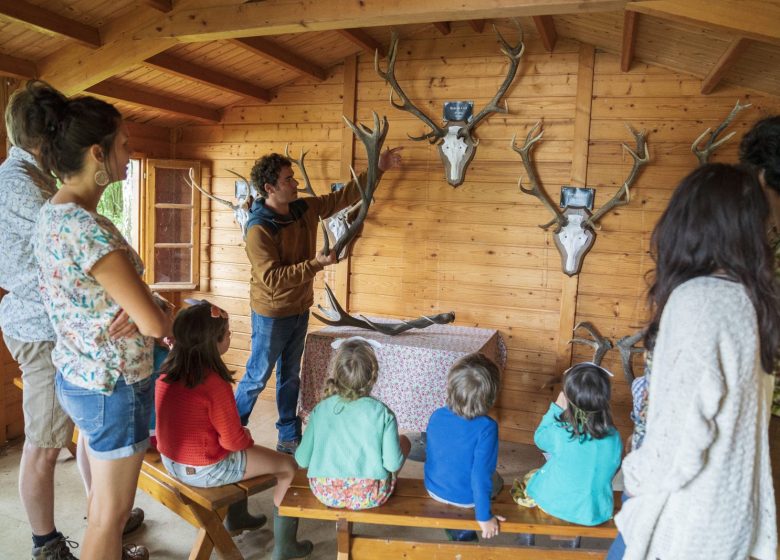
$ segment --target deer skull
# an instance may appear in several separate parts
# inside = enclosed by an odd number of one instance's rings
[[[592,246],[595,240],[595,233],[589,228],[583,226],[583,222],[591,215],[585,208],[567,208],[563,211],[568,223],[554,234],[554,240],[561,257],[563,273],[572,276],[579,273],[585,256]]]
[[[456,187],[462,184],[465,178],[465,171],[474,156],[477,143],[473,141],[470,135],[461,136],[461,131],[465,129],[466,122],[448,123],[445,126],[447,132],[438,146],[438,150],[445,167],[446,178],[449,184]]]

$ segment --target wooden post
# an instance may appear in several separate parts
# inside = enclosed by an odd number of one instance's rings
[[[357,55],[351,55],[344,60],[343,95],[343,115],[354,122],[356,113],[357,81]],[[335,279],[334,292],[338,300],[346,311],[350,311],[349,296],[350,256],[348,256],[334,267]],[[342,139],[341,164],[340,177],[350,177],[350,166],[354,165],[354,134],[347,126],[343,124]]]
[[[574,133],[571,174],[571,185],[576,186],[586,186],[587,177],[588,151],[594,71],[595,50],[593,46],[582,44],[579,51],[579,56]],[[576,313],[579,275],[570,276],[564,276],[561,295],[557,353],[556,372],[561,372],[570,366],[572,350],[568,342],[571,338],[575,322]]]

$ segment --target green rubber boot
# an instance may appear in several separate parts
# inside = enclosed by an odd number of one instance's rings
[[[225,527],[231,535],[237,535],[244,531],[248,531],[257,529],[265,525],[268,518],[264,515],[254,516],[249,513],[247,497],[229,506],[224,522]]]
[[[287,560],[307,557],[312,552],[313,548],[312,542],[307,540],[297,541],[298,518],[280,516],[276,507],[274,507],[273,515],[274,533],[274,547],[272,555],[272,560]]]

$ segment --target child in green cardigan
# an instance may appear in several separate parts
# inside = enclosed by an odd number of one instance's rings
[[[337,339],[333,344],[338,350],[331,366],[331,377],[327,382],[324,398],[310,414],[308,424],[294,458],[301,467],[308,468],[308,477],[312,492],[325,506],[355,510],[372,508],[383,504],[393,492],[395,485],[395,474],[400,470],[411,447],[408,437],[399,436],[395,415],[383,403],[369,396],[378,376],[378,364],[372,345],[380,345],[375,341],[355,337],[347,339]]]

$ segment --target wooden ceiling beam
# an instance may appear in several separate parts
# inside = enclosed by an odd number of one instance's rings
[[[271,93],[265,89],[250,83],[198,65],[166,53],[160,53],[145,60],[144,64],[165,72],[187,79],[193,80],[229,93],[269,103],[272,97]]]
[[[728,71],[737,61],[748,46],[748,41],[744,38],[740,37],[733,40],[727,49],[719,59],[709,73],[702,82],[701,93],[704,95],[711,93],[717,86]]]
[[[484,31],[485,21],[483,18],[478,20],[468,20],[469,26],[477,33],[481,33]]]
[[[433,22],[433,26],[443,35],[448,35],[451,31],[451,26],[449,22],[443,21],[445,22]]]
[[[780,44],[780,3],[763,0],[719,0],[715,2],[708,0],[686,0],[682,3],[678,0],[643,0],[626,4],[624,9],[664,19],[705,27],[715,28],[734,33],[749,39],[774,44]]]
[[[22,0],[9,0],[0,3],[0,16],[10,19],[26,27],[47,35],[52,35],[69,39],[87,47],[96,48],[100,46],[100,32],[96,28],[66,17],[36,5],[27,3]]]
[[[629,72],[635,54],[636,34],[638,14],[635,12],[626,10],[624,13],[624,20],[622,41],[621,54],[621,72]]]
[[[378,50],[381,57],[386,56],[386,49],[380,42],[371,37],[368,33],[361,29],[341,29],[336,31],[368,53],[373,53]]]
[[[5,76],[22,79],[33,79],[37,77],[38,73],[35,63],[31,61],[3,54],[0,54],[0,75]]]
[[[142,0],[143,3],[148,6],[161,12],[167,13],[173,10],[172,0]]]
[[[135,105],[212,123],[218,123],[221,119],[218,111],[173,98],[128,87],[124,84],[108,82],[101,82],[86,89],[86,92],[103,97]]]
[[[623,10],[628,0],[490,0],[459,0],[455,10],[450,0],[395,0],[391,2],[346,2],[339,0],[321,0],[315,3],[308,0],[268,0],[261,2],[244,3],[237,5],[181,10],[178,3],[175,10],[160,21],[135,35],[136,39],[149,37],[176,38],[187,42],[204,41],[342,29],[413,24],[427,24],[443,21],[459,21],[577,13],[591,13]]]
[[[250,38],[236,39],[231,42],[277,64],[299,74],[311,77],[320,81],[324,80],[327,76],[327,71],[308,60],[289,51],[284,47],[267,39],[260,37],[248,37]]]
[[[547,15],[543,16],[533,16],[533,20],[540,37],[545,48],[549,52],[553,52],[557,38],[557,33],[552,16]]]

